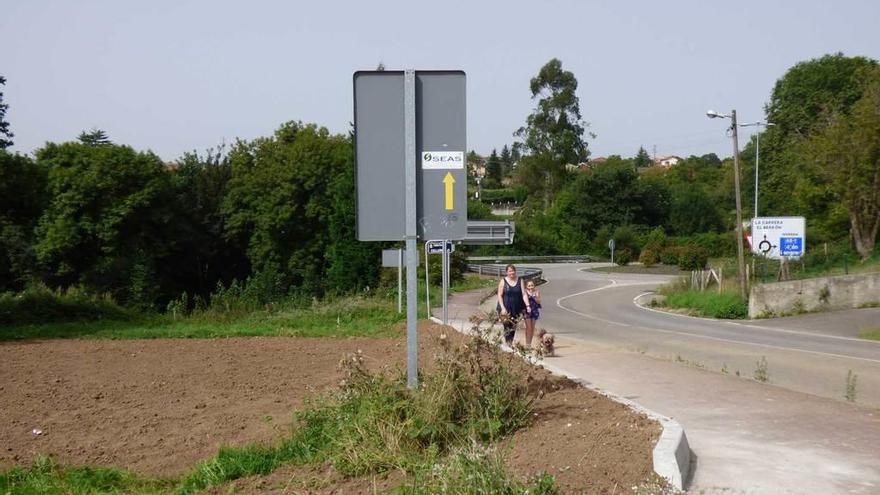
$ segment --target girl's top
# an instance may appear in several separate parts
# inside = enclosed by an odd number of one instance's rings
[[[528,298],[531,309],[531,312],[527,316],[531,319],[536,320],[540,317],[540,312],[541,304],[537,302],[533,295],[528,295]]]

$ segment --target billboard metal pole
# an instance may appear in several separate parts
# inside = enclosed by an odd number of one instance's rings
[[[417,249],[417,180],[416,157],[416,97],[415,71],[410,69],[404,72],[404,144],[405,166],[405,235],[407,287],[407,384],[409,388],[414,389],[418,387],[418,372],[417,291],[418,254]]]
[[[442,261],[443,268],[442,279],[442,295],[443,305],[442,310],[443,322],[444,326],[448,324],[448,307],[447,302],[448,296],[449,274],[449,263],[448,241],[444,240],[443,242]]]
[[[398,312],[399,314],[403,312],[402,305],[403,276],[404,258],[404,252],[402,248],[398,248]]]
[[[425,260],[425,271],[426,293],[426,306],[427,318],[431,318],[429,286],[430,288],[429,275],[429,246],[432,241],[426,241],[424,246]]]

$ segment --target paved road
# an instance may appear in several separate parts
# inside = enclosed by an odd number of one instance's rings
[[[560,334],[591,342],[614,346],[707,369],[752,378],[759,368],[765,368],[770,383],[794,390],[836,399],[843,398],[847,390],[847,377],[850,371],[856,375],[855,390],[857,402],[880,408],[880,342],[855,338],[859,328],[880,325],[880,309],[874,308],[786,318],[782,321],[762,320],[743,322],[722,321],[689,317],[662,312],[637,305],[635,301],[671,278],[669,277],[594,272],[581,265],[543,265],[549,283],[542,287],[545,307],[556,307],[545,312],[544,324]]]
[[[850,336],[860,325],[875,323],[880,312],[865,310],[835,313],[834,318],[811,315],[781,320],[750,322],[746,326],[653,313],[633,305],[632,299],[661,282],[665,278],[583,272],[584,265],[544,265],[549,283],[543,287],[544,309],[540,325],[556,333],[558,357],[550,358],[555,366],[589,381],[593,386],[623,396],[657,412],[677,419],[685,427],[696,462],[689,492],[704,494],[880,494],[880,409],[840,401],[844,382],[839,370],[856,369],[869,378],[875,370],[876,344],[837,339],[814,338],[819,334]],[[478,296],[455,295],[449,312],[455,326],[468,327],[467,318],[476,310]],[[831,399],[794,390],[816,387],[798,376],[799,372],[825,379]],[[751,380],[755,362],[761,355],[767,357],[770,385]],[[858,390],[862,393],[863,383],[874,379],[859,377]],[[490,300],[482,309],[495,306]],[[719,372],[726,364],[727,374]]]

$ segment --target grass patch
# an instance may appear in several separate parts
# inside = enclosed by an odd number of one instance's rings
[[[396,324],[405,320],[406,314],[397,312],[396,292],[342,297],[310,302],[290,301],[267,305],[260,310],[241,313],[236,311],[228,312],[216,310],[194,311],[190,314],[138,314],[118,306],[108,299],[89,296],[75,291],[57,292],[44,288],[19,295],[4,294],[0,300],[0,308],[6,307],[9,315],[35,314],[52,305],[70,306],[77,310],[49,311],[46,318],[9,316],[14,323],[5,323],[0,330],[0,340],[60,338],[133,339],[168,338],[205,338],[263,336],[287,336],[333,338],[346,338],[360,336],[381,338],[399,336],[403,330]],[[497,280],[475,276],[469,276],[450,288],[450,293],[494,286]],[[441,304],[440,288],[431,288],[432,303],[435,307]],[[420,302],[420,316],[426,317],[423,298]],[[75,314],[81,314],[83,318],[69,318]],[[423,284],[418,295],[425,294]]]
[[[188,338],[206,338],[252,336],[291,336],[345,338],[355,336],[385,337],[399,335],[400,330],[394,328],[394,324],[404,319],[406,315],[399,315],[393,302],[375,297],[350,297],[282,311],[260,311],[241,316],[231,317],[206,313],[177,318],[167,315],[143,315],[127,320],[73,321],[69,322],[14,325],[7,326],[0,330],[0,339],[5,340],[43,338],[92,338],[115,339]]]
[[[554,495],[560,493],[554,482],[553,477],[546,473],[538,474],[526,483],[519,482],[508,474],[501,457],[494,449],[486,449],[475,444],[456,452],[441,463],[417,478],[411,483],[394,490],[392,494],[399,495],[457,494],[466,495],[502,494],[507,495]]]
[[[613,266],[592,268],[592,271],[611,273],[647,274],[660,275],[680,275],[687,273],[679,269],[678,266],[658,264],[648,267],[636,264],[631,264],[623,266]]]
[[[461,347],[453,347],[443,335],[431,371],[423,372],[419,389],[409,390],[403,372],[368,372],[360,354],[349,355],[341,364],[344,379],[339,390],[311,399],[296,414],[292,433],[277,445],[254,445],[221,448],[217,455],[196,465],[188,474],[177,480],[145,479],[121,470],[92,467],[62,467],[47,459],[41,459],[28,468],[16,468],[0,475],[0,493],[19,494],[54,493],[88,494],[169,493],[187,495],[243,477],[268,474],[284,464],[332,464],[342,476],[355,477],[398,470],[407,472],[411,481],[396,490],[398,494],[457,493],[557,494],[552,476],[542,475],[527,483],[516,482],[505,469],[502,457],[486,446],[529,424],[532,397],[527,386],[532,379],[517,366],[520,357],[499,350],[497,343],[474,337]]]
[[[677,287],[661,290],[666,297],[663,306],[671,308],[688,309],[701,316],[724,319],[743,319],[748,317],[748,305],[737,292],[724,290],[720,293],[712,290],[702,291]]]
[[[859,333],[859,337],[863,339],[874,340],[880,341],[880,328],[874,329],[863,330]]]
[[[108,320],[126,321],[136,318],[136,313],[119,306],[109,297],[92,295],[78,288],[72,288],[64,290],[52,290],[43,285],[34,285],[19,293],[0,293],[0,325],[17,324],[35,324],[64,321],[85,321]]]
[[[7,495],[32,495],[54,493],[61,493],[74,495],[111,494],[154,494],[167,493],[175,486],[171,480],[152,479],[144,478],[123,470],[113,468],[84,466],[76,467],[63,467],[48,457],[39,457],[28,467],[17,467],[0,474],[0,493]]]

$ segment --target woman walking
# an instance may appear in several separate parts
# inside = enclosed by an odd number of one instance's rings
[[[502,323],[504,330],[504,339],[508,345],[512,345],[515,333],[515,327],[518,320],[524,313],[528,314],[531,310],[529,301],[523,288],[521,279],[517,277],[515,266],[511,264],[506,266],[506,276],[499,281],[497,292],[497,297],[498,303],[497,307]]]

